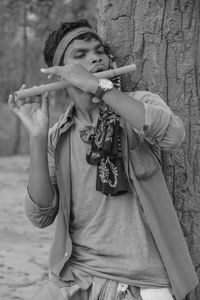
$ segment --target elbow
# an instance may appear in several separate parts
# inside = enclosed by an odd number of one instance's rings
[[[179,147],[182,143],[185,138],[185,128],[181,120],[179,118],[179,126],[174,127],[174,135],[172,136],[171,143],[171,149],[173,150]]]
[[[160,147],[162,150],[166,150],[172,152],[176,150],[182,143],[185,138],[185,130],[184,126],[181,126],[177,128],[172,128],[171,130],[173,133],[169,135],[165,136],[165,137],[161,143]]]
[[[54,222],[56,215],[54,216],[49,216],[41,215],[43,216],[39,215],[41,216],[33,215],[27,215],[28,218],[32,224],[36,227],[41,229],[45,228],[49,226]]]
[[[51,212],[47,211],[42,211],[34,206],[32,207],[31,207],[25,202],[24,208],[25,212],[26,215],[30,222],[36,227],[40,228],[44,228],[50,226],[54,221],[58,212],[58,208],[57,207],[53,210]]]
[[[184,127],[180,128],[179,129],[176,136],[173,141],[173,147],[178,148],[182,143],[185,138],[185,131]]]
[[[58,210],[59,208],[57,195],[56,192],[53,200],[51,204],[48,208],[41,208],[37,203],[33,202],[33,201],[28,193],[27,192],[24,203],[24,210],[26,215],[32,224],[36,227],[40,228],[44,228],[50,226],[54,221],[58,213]]]

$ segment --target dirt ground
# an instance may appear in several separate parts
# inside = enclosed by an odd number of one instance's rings
[[[0,300],[10,300],[14,299],[23,300],[27,300],[37,290],[39,285],[47,278],[48,270],[48,254],[53,236],[54,226],[51,226],[45,229],[39,229],[33,226],[24,214],[23,205],[24,195],[25,195],[28,176],[29,156],[12,156],[8,157],[0,157]]]

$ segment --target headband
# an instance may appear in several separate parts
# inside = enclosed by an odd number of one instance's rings
[[[64,52],[69,45],[72,41],[75,38],[80,35],[84,33],[92,33],[96,35],[97,35],[96,31],[88,27],[80,27],[71,31],[64,36],[58,45],[58,46],[55,52],[53,62],[53,66],[59,65],[60,61],[61,58]]]

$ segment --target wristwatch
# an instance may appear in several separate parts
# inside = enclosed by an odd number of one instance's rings
[[[99,79],[99,82],[98,87],[95,93],[95,97],[100,98],[98,99],[102,99],[103,95],[107,92],[113,89],[113,85],[112,81],[108,80],[109,79],[101,78],[103,79]]]

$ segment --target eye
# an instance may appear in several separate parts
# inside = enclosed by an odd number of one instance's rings
[[[74,56],[74,59],[80,59],[84,57],[85,55],[85,53],[83,52],[78,52],[80,53],[76,53]]]

